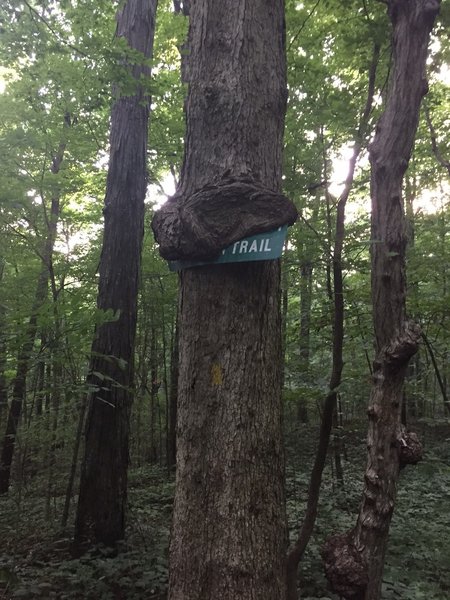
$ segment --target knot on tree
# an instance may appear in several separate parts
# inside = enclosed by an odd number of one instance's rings
[[[399,451],[399,464],[401,469],[408,465],[414,465],[421,461],[423,457],[423,448],[421,443],[417,434],[413,432],[408,432],[403,427],[398,436],[397,440]]]
[[[273,230],[284,225],[291,225],[296,221],[298,214],[294,204],[286,196],[268,189],[249,179],[224,179],[214,184],[209,185],[186,197],[177,193],[165,203],[155,214],[152,221],[152,227],[156,240],[160,246],[160,253],[163,258],[170,260],[214,260],[224,248],[245,237]]]
[[[352,532],[345,533],[332,536],[327,539],[322,550],[322,557],[326,576],[334,592],[348,600],[363,600],[368,581],[368,567],[362,554],[353,543]]]
[[[413,321],[406,321],[402,330],[396,334],[382,350],[377,360],[381,365],[392,369],[397,370],[407,365],[411,357],[417,352],[419,345],[419,341],[421,337],[421,328]]]

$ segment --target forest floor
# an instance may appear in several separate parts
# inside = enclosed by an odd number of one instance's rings
[[[71,557],[71,528],[62,530],[58,523],[62,509],[65,482],[61,482],[61,496],[57,495],[47,509],[44,494],[45,484],[36,477],[22,491],[20,498],[13,488],[8,497],[0,497],[0,600],[20,599],[97,600],[163,600],[166,596],[167,574],[167,551],[174,486],[173,479],[164,469],[149,466],[130,469],[128,530],[126,541],[114,550],[100,546],[80,558]],[[450,591],[450,423],[433,424],[429,422],[416,425],[425,446],[425,458],[421,463],[402,472],[385,569],[383,600],[449,600]],[[303,600],[316,600],[338,599],[327,591],[327,585],[321,568],[320,549],[325,538],[332,533],[348,529],[354,524],[360,498],[365,455],[365,426],[361,424],[352,428],[348,426],[341,435],[345,447],[344,486],[339,486],[334,475],[332,452],[324,476],[319,513],[315,531],[300,569],[300,582]],[[301,425],[287,434],[287,504],[290,526],[294,533],[302,517],[317,434],[317,426]]]

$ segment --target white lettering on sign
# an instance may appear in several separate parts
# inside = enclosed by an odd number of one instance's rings
[[[249,237],[246,239],[237,241],[226,248],[222,250],[222,255],[217,260],[211,261],[169,261],[169,265],[171,270],[175,271],[207,264],[218,264],[240,262],[246,262],[276,259],[280,257],[282,253],[283,245],[287,231],[287,226],[283,226],[274,231]]]
[[[250,245],[248,240],[242,240],[234,243],[232,249],[231,254],[242,254],[256,252],[271,252],[272,250],[270,247],[270,238],[264,238],[260,240],[253,240]],[[224,254],[226,250],[222,250],[222,254]]]

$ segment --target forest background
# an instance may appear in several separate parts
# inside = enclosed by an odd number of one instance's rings
[[[180,63],[187,26],[187,18],[168,1],[159,1],[151,80],[145,82],[152,97],[148,152],[149,179],[135,355],[136,383],[131,422],[128,534],[119,555],[104,546],[75,561],[69,555],[85,409],[86,379],[93,328],[118,316],[96,309],[97,275],[102,235],[102,213],[108,162],[108,141],[112,81],[127,83],[122,60],[141,61],[115,33],[115,9],[109,2],[5,2],[0,10],[0,155],[0,435],[5,431],[12,390],[26,348],[27,370],[9,494],[0,497],[2,542],[0,576],[4,597],[164,598],[167,579],[167,544],[173,493],[173,407],[176,402],[177,277],[160,257],[149,226],[153,213],[177,184],[183,152],[185,87],[180,82]],[[383,3],[324,0],[294,2],[286,1],[289,96],[284,149],[284,193],[296,203],[301,218],[291,229],[282,262],[285,426],[289,520],[294,530],[302,518],[332,358],[333,310],[333,259],[336,235],[336,213],[355,143],[362,144],[347,206],[343,259],[345,315],[344,368],[317,524],[300,571],[304,598],[330,597],[320,565],[320,546],[326,536],[351,525],[358,507],[365,455],[366,409],[370,390],[373,346],[370,294],[369,167],[366,150],[383,104],[391,57],[389,26]],[[408,311],[422,326],[423,342],[407,373],[406,417],[422,435],[426,450],[424,462],[402,474],[385,575],[383,598],[446,598],[450,592],[449,543],[444,533],[449,527],[450,468],[448,379],[450,242],[449,225],[450,126],[449,7],[444,3],[433,35],[428,66],[430,90],[424,101],[413,157],[405,178],[404,195],[408,224]],[[367,123],[361,128],[374,54],[376,58],[375,90]]]

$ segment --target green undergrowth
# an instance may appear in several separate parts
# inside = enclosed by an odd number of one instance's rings
[[[80,558],[71,556],[71,526],[62,531],[58,524],[64,498],[54,499],[51,518],[45,518],[45,500],[36,493],[42,486],[30,486],[19,500],[13,490],[8,497],[0,497],[0,600],[24,599],[161,600],[166,598],[167,576],[167,552],[174,487],[173,477],[161,468],[148,466],[131,470],[129,481],[129,507],[127,539],[114,549],[98,546]],[[450,425],[442,423],[439,427],[425,423],[418,426],[425,443],[426,456],[423,462],[402,472],[396,508],[392,525],[384,579],[383,600],[447,600],[450,596]],[[338,432],[343,443],[344,486],[337,481],[331,451],[325,469],[318,517],[314,533],[300,568],[300,582],[303,600],[339,600],[328,591],[321,565],[320,550],[327,535],[353,527],[359,504],[365,458],[365,431],[363,423]],[[310,470],[314,456],[317,426],[301,425],[287,434],[287,507],[292,540],[304,513]]]
[[[129,481],[129,508],[127,538],[114,549],[98,545],[79,558],[73,558],[71,551],[71,529],[62,532],[55,523],[44,521],[44,500],[33,497],[23,499],[19,515],[13,497],[0,500],[0,538],[5,541],[0,550],[0,599],[44,599],[73,600],[77,599],[100,600],[123,600],[144,599],[161,600],[166,597],[167,577],[167,548],[174,487],[172,478],[168,478],[166,472],[154,467],[131,470]]]
[[[450,474],[450,423],[437,424],[424,422],[415,426],[423,442],[425,453],[424,460],[415,467],[407,467],[401,474],[395,511],[392,523],[384,575],[382,600],[448,600],[450,596]],[[347,458],[344,462],[344,488],[339,486],[334,473],[332,455],[330,451],[322,485],[319,512],[314,533],[306,552],[300,568],[300,583],[302,591],[302,599],[313,598],[333,599],[338,598],[328,592],[325,578],[322,571],[320,553],[323,542],[330,534],[349,530],[354,525],[362,491],[362,475],[365,464],[365,431],[360,424],[352,428],[348,426],[342,434]],[[291,434],[293,438],[288,443],[288,511],[292,540],[297,529],[296,525],[304,512],[310,470],[313,459],[310,447],[306,441],[309,429],[303,426]],[[300,469],[293,456],[302,453],[308,464],[308,469]]]

